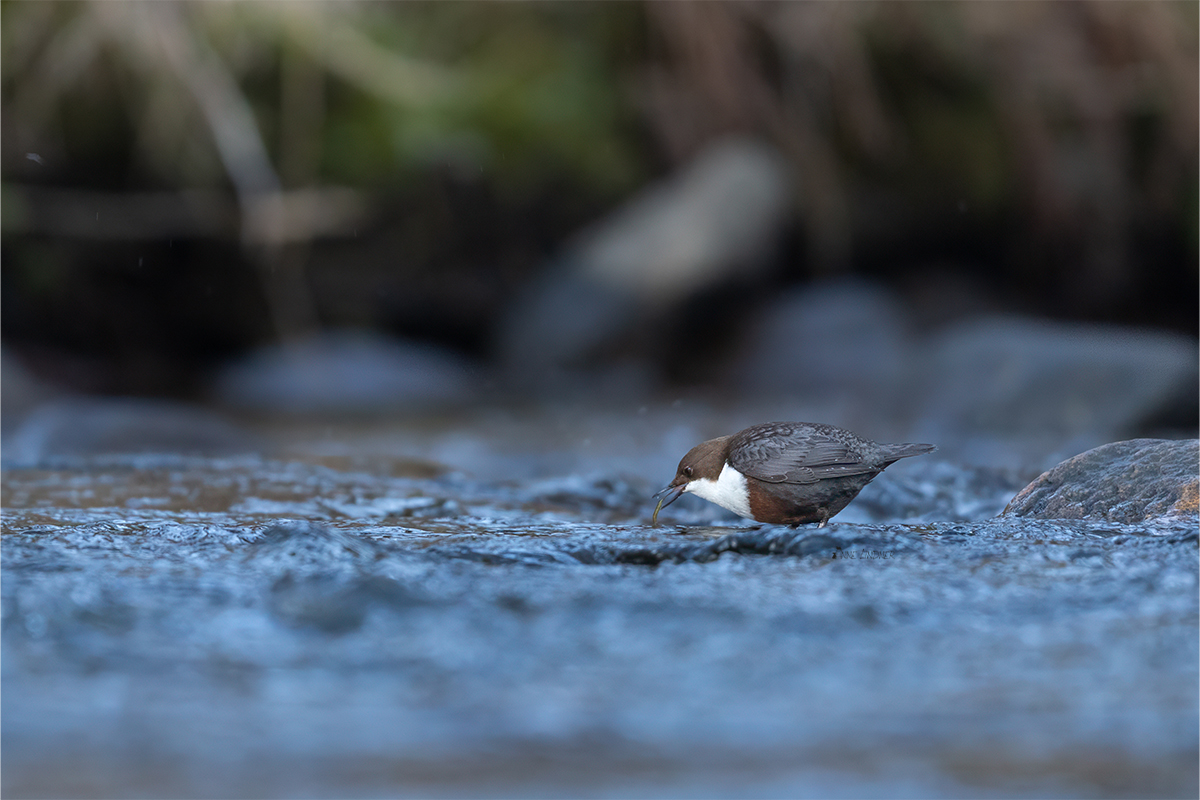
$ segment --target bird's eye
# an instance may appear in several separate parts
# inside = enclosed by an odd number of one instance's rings
[[[686,466],[683,470],[684,475],[690,478],[693,474],[693,468],[690,466]]]

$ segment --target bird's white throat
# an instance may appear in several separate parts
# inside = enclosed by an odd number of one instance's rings
[[[751,512],[746,479],[742,473],[725,463],[716,481],[706,478],[698,478],[691,481],[686,485],[685,491],[725,508],[746,519],[754,519]]]

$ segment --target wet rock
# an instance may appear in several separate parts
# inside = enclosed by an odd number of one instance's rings
[[[579,237],[560,262],[516,303],[500,330],[500,357],[514,382],[540,386],[555,380],[561,371],[584,365],[602,353],[648,313],[661,310],[758,265],[777,240],[789,203],[786,173],[779,155],[762,142],[735,138],[713,145],[681,172],[648,189]]]
[[[767,392],[852,398],[870,398],[873,403],[884,401],[902,388],[905,376],[912,372],[913,350],[908,318],[897,299],[882,287],[858,279],[818,283],[785,294],[770,304],[752,324],[736,374],[738,389],[757,393]]]
[[[1175,440],[1137,439],[1104,445],[1075,456],[1041,475],[1013,498],[1004,511],[1004,515],[1050,519],[1093,519],[1130,524],[1162,517],[1196,517],[1198,512],[1198,474],[1200,470],[1200,440]]]
[[[201,408],[171,402],[141,399],[79,397],[49,402],[35,410],[11,436],[5,436],[3,457],[6,465],[34,465],[51,459],[136,454],[153,454],[216,457],[261,453],[264,444],[255,436],[215,413]]]
[[[747,555],[766,555],[858,560],[863,559],[887,560],[914,551],[913,545],[901,537],[865,534],[853,528],[843,531],[818,532],[777,527],[770,527],[761,530],[739,531],[701,544],[687,543],[667,544],[652,548],[628,548],[615,551],[610,558],[615,563],[654,565],[667,561],[678,563],[687,562],[707,563],[716,560],[724,553]]]
[[[1169,333],[1111,326],[1058,323],[1016,318],[987,318],[949,327],[930,340],[928,365],[920,394],[924,419],[919,430],[939,442],[977,433],[1015,434],[1061,441],[1100,441],[1125,437],[1164,415],[1175,416],[1170,410],[1196,406],[1198,350],[1196,339]]]
[[[263,531],[258,539],[249,545],[246,559],[264,565],[269,569],[305,572],[324,569],[328,564],[343,564],[355,568],[358,561],[373,561],[380,556],[379,547],[364,536],[316,524],[294,523],[275,525]]]
[[[524,505],[534,512],[562,512],[576,514],[593,519],[626,519],[636,516],[646,505],[647,497],[644,490],[621,478],[599,475],[584,476],[576,474],[564,477],[545,479],[534,482],[526,494]]]
[[[448,403],[459,404],[469,401],[478,389],[477,377],[464,360],[440,348],[392,339],[363,332],[331,331],[299,341],[265,347],[227,366],[218,376],[214,388],[217,399],[231,407],[259,412],[305,415],[377,413],[406,408],[426,408]]]
[[[461,513],[461,509],[455,501],[437,497],[416,495],[407,497],[386,496],[375,498],[355,498],[349,501],[323,500],[321,506],[339,517],[350,519],[397,519],[453,516]]]

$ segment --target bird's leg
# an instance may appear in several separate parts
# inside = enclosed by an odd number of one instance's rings
[[[824,528],[827,524],[830,516],[827,509],[820,509],[821,519],[818,528]]]

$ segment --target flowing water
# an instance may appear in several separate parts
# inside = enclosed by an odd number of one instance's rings
[[[827,527],[776,528],[748,523],[692,497],[675,503],[650,527],[651,493],[667,481],[695,433],[667,430],[653,442],[614,427],[603,445],[515,447],[449,426],[404,456],[382,456],[409,434],[361,427],[282,454],[214,459],[156,455],[62,458],[5,470],[3,482],[3,787],[6,796],[847,796],[1171,796],[1197,793],[1198,620],[1197,531],[1194,521],[1137,525],[996,518],[1027,477],[930,456],[890,469]]]

